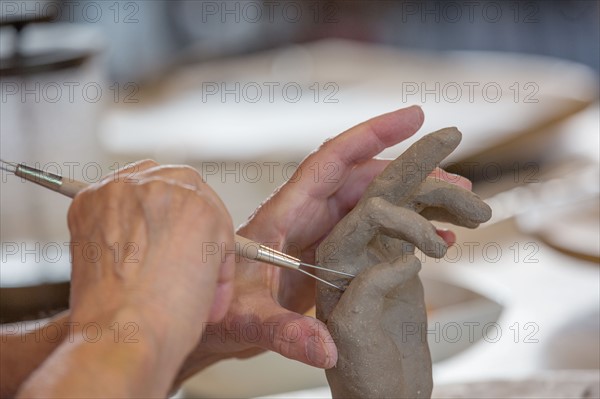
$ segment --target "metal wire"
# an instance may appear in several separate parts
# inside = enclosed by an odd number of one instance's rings
[[[353,278],[355,277],[355,275],[348,273],[331,269],[319,266],[309,264],[301,262],[301,265],[307,267],[320,270],[331,273],[342,275]]]
[[[345,289],[332,283],[317,276],[305,270],[301,269],[295,269],[321,282],[339,290],[343,292],[345,291]]]

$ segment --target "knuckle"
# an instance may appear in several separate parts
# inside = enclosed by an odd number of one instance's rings
[[[134,188],[144,198],[155,199],[159,197],[163,196],[167,194],[172,194],[176,185],[172,184],[171,182],[160,179],[154,178],[145,179],[136,184]],[[149,201],[149,203],[153,203],[153,201]]]
[[[152,177],[160,178],[183,184],[191,185],[199,187],[203,180],[197,171],[193,167],[182,165],[163,165],[153,170],[150,175]]]
[[[204,181],[201,175],[196,169],[192,167],[187,165],[183,165],[178,167],[185,177],[195,180],[195,181],[204,183]]]
[[[159,164],[155,161],[151,159],[144,159],[135,163],[131,166],[136,166],[140,168],[149,168],[158,166]]]
[[[150,177],[150,178],[143,179],[139,181],[136,185],[141,188],[141,189],[150,191],[159,189],[160,188],[164,189],[170,185],[173,185],[169,181],[154,177]]]

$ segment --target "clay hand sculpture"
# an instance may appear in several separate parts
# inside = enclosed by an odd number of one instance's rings
[[[326,323],[338,347],[338,361],[335,367],[325,372],[334,398],[369,398],[430,397],[432,389],[431,359],[426,338],[427,318],[422,284],[417,274],[422,264],[414,254],[415,246],[428,256],[442,258],[448,247],[429,220],[436,220],[474,228],[491,217],[491,210],[479,197],[467,190],[429,175],[458,145],[462,134],[455,128],[446,128],[423,137],[393,162],[371,183],[358,203],[334,228],[318,248],[317,258],[320,265],[357,276],[351,281],[320,270],[319,276],[347,289],[343,292],[319,283],[317,294],[317,317]]]

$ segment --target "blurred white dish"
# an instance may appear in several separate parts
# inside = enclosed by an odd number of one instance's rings
[[[293,160],[306,155],[325,139],[373,116],[412,104],[423,104],[427,117],[421,134],[447,126],[458,126],[465,135],[464,142],[450,160],[463,158],[575,113],[598,96],[596,73],[585,66],[557,59],[519,54],[480,52],[422,52],[341,40],[324,40],[317,42],[191,66],[167,78],[165,89],[158,97],[114,109],[107,115],[101,127],[101,138],[107,149],[115,154],[134,157],[147,156],[211,160],[254,160],[262,158]],[[385,156],[397,156],[406,145],[384,152]]]

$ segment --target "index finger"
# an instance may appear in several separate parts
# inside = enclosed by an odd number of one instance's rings
[[[378,116],[360,124],[325,142],[319,149],[308,156],[300,165],[298,169],[291,179],[301,186],[294,187],[315,198],[328,198],[339,189],[347,178],[353,167],[375,156],[385,149],[402,141],[416,133],[423,123],[424,117],[422,109],[416,105]],[[303,173],[309,173],[306,169],[316,167],[320,169],[328,167],[329,164],[334,166],[326,171],[329,184],[324,184],[316,179],[300,179]]]

